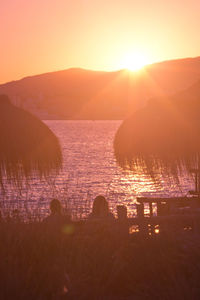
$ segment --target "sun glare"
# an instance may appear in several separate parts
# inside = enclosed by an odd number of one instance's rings
[[[144,54],[140,53],[128,53],[130,54],[126,54],[122,60],[121,64],[121,68],[130,70],[131,71],[137,71],[143,68],[143,67],[149,63],[148,59]]]

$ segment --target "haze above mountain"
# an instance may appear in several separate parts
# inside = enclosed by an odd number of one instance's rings
[[[24,78],[20,80],[7,83],[0,85],[0,94],[7,94],[17,105],[21,106],[44,119],[52,118],[57,119],[124,119],[131,113],[145,105],[150,98],[163,97],[163,96],[176,94],[180,97],[189,97],[192,95],[197,98],[200,93],[200,83],[195,84],[200,80],[200,57],[191,58],[167,61],[146,66],[145,68],[138,72],[132,72],[125,70],[110,72],[95,71],[80,69],[71,69],[43,74]]]

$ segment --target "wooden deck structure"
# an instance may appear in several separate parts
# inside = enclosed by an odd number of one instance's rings
[[[195,211],[199,208],[200,210],[200,198],[198,197],[178,197],[162,198],[144,197],[141,197],[137,198],[137,217],[144,217],[145,215],[145,204],[149,207],[149,212],[148,216],[150,217],[157,216],[168,216],[176,214],[180,214],[185,211],[187,213]],[[156,212],[157,213],[153,213],[153,207],[155,208]]]
[[[171,197],[167,198],[157,197],[138,197],[136,206],[137,212],[136,218],[129,219],[128,223],[133,225],[131,226],[136,226],[138,232],[145,234],[152,234],[178,230],[181,231],[195,231],[196,233],[200,233],[200,158],[199,161],[199,168],[190,171],[195,174],[195,188],[193,191],[189,191],[188,196],[182,197]]]
[[[130,234],[136,233],[144,235],[163,234],[161,233],[192,231],[190,232],[200,233],[200,197],[195,196],[191,197],[172,197],[168,198],[142,197],[137,198],[137,203],[136,205],[137,213],[136,217],[132,218],[124,218],[120,220],[120,215],[118,222],[121,224],[126,223],[126,227]]]

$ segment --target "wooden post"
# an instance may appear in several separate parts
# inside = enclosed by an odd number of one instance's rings
[[[138,225],[139,231],[140,234],[144,235],[148,235],[148,224],[146,224],[146,218],[144,216],[144,204],[143,202],[139,204],[137,204],[137,216],[140,220]]]
[[[149,202],[149,213],[151,219],[153,216],[153,203],[151,202]],[[155,234],[155,228],[154,224],[150,223],[150,227],[149,225],[151,235]]]
[[[153,213],[152,202],[149,202],[149,205],[150,217],[154,216],[153,215]]]
[[[137,204],[136,209],[137,207],[137,217],[144,217],[144,203],[139,203],[141,204]]]

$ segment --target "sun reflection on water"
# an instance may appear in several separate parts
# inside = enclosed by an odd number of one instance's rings
[[[49,177],[49,182],[40,181],[36,178],[34,178],[29,188],[25,187],[21,194],[13,191],[9,185],[7,195],[0,195],[1,201],[1,205],[9,206],[11,202],[13,209],[24,209],[35,212],[39,211],[45,216],[48,212],[49,201],[52,197],[56,197],[69,207],[74,216],[81,217],[86,217],[91,210],[92,202],[95,197],[100,194],[104,195],[108,200],[112,210],[116,215],[116,205],[122,204],[127,206],[128,216],[134,216],[136,212],[136,198],[142,196],[173,196],[184,195],[194,187],[190,177],[182,176],[180,185],[182,189],[175,183],[171,184],[165,182],[164,178],[160,177],[160,182],[154,185],[152,180],[142,173],[134,174],[129,171],[123,171],[116,163],[113,148],[113,141],[115,133],[120,125],[122,121],[73,121],[53,120],[45,122],[56,134],[59,137],[63,151],[64,162],[63,169],[57,177]],[[145,211],[148,215],[148,206]]]

